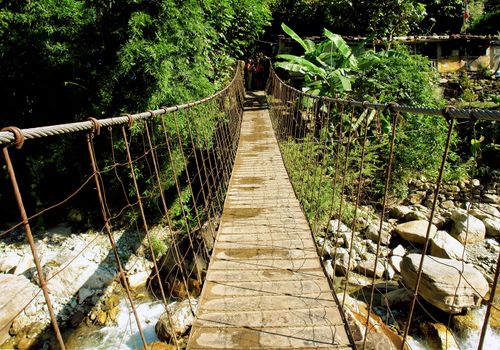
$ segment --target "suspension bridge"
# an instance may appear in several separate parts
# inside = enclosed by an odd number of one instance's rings
[[[170,341],[176,348],[201,349],[317,349],[375,348],[386,345],[376,334],[388,333],[392,348],[408,348],[407,341],[419,302],[419,290],[424,254],[418,270],[407,319],[399,335],[385,327],[372,308],[381,278],[372,273],[367,301],[367,317],[346,316],[347,283],[341,283],[325,273],[323,259],[326,246],[316,244],[315,236],[329,236],[337,243],[340,227],[329,233],[326,226],[331,217],[342,218],[349,200],[351,207],[350,229],[355,233],[365,178],[364,168],[368,136],[375,142],[383,136],[368,134],[368,124],[384,112],[391,117],[392,135],[386,145],[388,156],[384,194],[379,203],[382,212],[378,236],[382,236],[382,221],[387,210],[396,134],[400,113],[410,113],[424,118],[434,116],[447,120],[448,136],[436,185],[423,252],[426,251],[455,121],[500,120],[499,111],[447,109],[381,104],[325,98],[306,94],[287,85],[272,71],[265,93],[249,91],[245,100],[242,66],[238,64],[232,81],[221,92],[197,102],[111,118],[29,129],[5,128],[0,133],[0,140],[13,200],[17,204],[22,221],[7,226],[0,236],[4,238],[23,231],[30,246],[38,282],[36,295],[16,306],[12,318],[1,317],[0,334],[8,332],[13,322],[38,297],[42,296],[57,344],[62,349],[66,348],[61,317],[65,305],[55,304],[50,282],[71,265],[71,261],[52,274],[46,275],[37,243],[40,238],[32,227],[41,218],[67,211],[72,201],[79,198],[86,204],[92,197],[103,220],[95,232],[108,236],[117,276],[125,291],[132,317],[143,348],[149,348],[125,270],[126,259],[120,251],[113,230],[132,218],[154,266],[150,279],[172,322],[167,305],[180,296],[173,286],[182,286],[188,301],[197,296],[193,286],[196,282],[204,284],[197,305],[189,305],[195,317],[186,345],[175,333]],[[53,204],[39,209],[30,204],[29,180],[18,181],[16,173],[26,173],[25,158],[34,150],[69,135],[88,153],[88,162],[79,166],[83,177],[61,198],[52,198]],[[155,253],[152,226],[159,224],[168,232],[169,251],[173,264],[167,264]],[[481,347],[494,303],[496,288],[480,298],[487,307],[481,334]],[[348,167],[352,158],[356,159],[354,187],[348,188],[346,182]],[[311,162],[331,170],[329,174],[310,171],[304,164]],[[331,184],[332,200],[324,205],[321,193]],[[376,270],[381,247],[379,238],[373,263]],[[209,261],[207,269],[197,262],[201,256]],[[492,286],[497,285],[499,270],[497,263]],[[352,256],[354,233],[351,238],[348,267]],[[297,177],[303,186],[294,186]],[[349,280],[349,270],[344,279]]]

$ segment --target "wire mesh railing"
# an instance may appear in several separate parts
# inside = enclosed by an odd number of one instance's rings
[[[139,249],[152,263],[152,271],[146,282],[163,303],[170,323],[168,303],[177,299],[188,299],[192,314],[196,305],[191,305],[200,290],[223,205],[236,153],[243,110],[244,90],[242,66],[238,63],[231,83],[214,95],[192,103],[100,120],[93,118],[83,122],[20,130],[12,126],[0,131],[0,145],[5,163],[3,168],[4,190],[9,182],[12,190],[4,193],[4,217],[0,222],[2,244],[20,244],[27,239],[31,255],[25,257],[27,268],[14,275],[17,266],[8,266],[2,275],[14,279],[13,284],[2,283],[2,293],[9,292],[16,305],[5,303],[0,321],[0,343],[12,340],[8,334],[14,334],[13,325],[19,327],[19,320],[33,317],[33,309],[41,307],[47,313],[40,321],[43,325],[51,323],[53,331],[49,335],[61,349],[65,349],[66,337],[62,329],[67,327],[75,312],[74,304],[92,307],[95,302],[94,293],[99,293],[95,285],[99,279],[101,290],[114,280],[122,286],[133,319],[130,323],[131,333],[137,333],[137,348],[149,348],[143,331],[144,327],[136,310],[137,299],[131,285],[127,262]],[[57,224],[69,214],[78,217],[77,222],[91,234],[82,246],[67,247],[62,256],[54,257],[43,248],[53,239],[46,228]],[[34,148],[49,158],[54,155],[53,144],[72,145],[78,163],[62,164],[50,169],[41,167],[42,160],[29,157]],[[107,236],[109,251],[96,263],[79,259],[95,253],[88,249],[103,236]],[[64,285],[65,293],[57,291],[68,272],[78,275],[70,285]],[[16,224],[7,212],[13,213],[14,199],[22,219]],[[99,269],[108,271],[111,276],[105,283],[96,274]],[[186,346],[174,333],[171,341],[178,349]],[[86,276],[88,264],[96,267]],[[53,202],[39,201],[42,196]]]
[[[497,294],[500,257],[496,230],[490,225],[500,222],[498,188],[495,184],[494,170],[492,184],[486,190],[476,179],[452,177],[461,168],[456,161],[456,127],[460,128],[472,146],[472,160],[467,163],[468,174],[478,174],[479,164],[487,160],[474,145],[488,137],[498,157],[498,146],[494,146],[500,119],[500,111],[492,110],[416,107],[353,101],[310,95],[288,85],[271,69],[267,92],[272,122],[290,179],[313,231],[327,274],[331,277],[343,309],[352,314],[351,323],[364,323],[358,329],[351,329],[359,348],[372,348],[380,339],[373,337],[377,330],[393,335],[391,343],[394,348],[411,348],[414,343],[410,338],[426,338],[423,324],[441,324],[445,330],[444,343],[461,348],[468,348],[456,335],[458,314],[466,314],[482,305],[485,310],[478,326],[476,348],[483,348],[491,315],[497,318],[500,305]],[[407,206],[399,206],[402,191],[407,190],[410,178],[426,187],[406,198]],[[477,250],[484,250],[486,240],[494,246],[487,266],[477,260]],[[361,307],[353,308],[351,295],[355,297]],[[359,310],[364,307],[367,312],[361,316]],[[427,182],[423,175],[435,177]]]

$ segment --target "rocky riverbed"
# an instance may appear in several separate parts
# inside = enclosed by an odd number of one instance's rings
[[[358,320],[366,320],[372,287],[374,291],[370,333],[373,342],[386,344],[384,348],[400,348],[400,336],[403,332],[416,283],[418,269],[421,263],[423,268],[420,282],[419,293],[410,333],[414,337],[425,339],[424,348],[448,349],[477,347],[486,304],[493,289],[499,288],[492,285],[500,249],[500,215],[497,188],[481,187],[477,179],[465,184],[447,184],[438,201],[438,206],[431,224],[429,223],[432,203],[432,185],[425,181],[417,180],[407,199],[399,205],[393,205],[381,222],[376,210],[370,206],[361,207],[360,219],[356,221],[354,231],[338,220],[332,220],[326,237],[318,237],[317,241],[327,274],[335,281],[340,300],[346,299],[347,313],[354,336],[361,340],[365,330],[364,322]],[[500,293],[497,293],[490,318],[487,342],[500,341]],[[429,242],[426,250],[424,245],[428,234]],[[344,298],[344,291],[350,294]]]

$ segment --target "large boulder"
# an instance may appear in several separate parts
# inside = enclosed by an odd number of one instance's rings
[[[464,246],[457,240],[450,235],[445,231],[437,231],[435,235],[431,239],[431,255],[436,257],[453,259],[458,260],[467,260],[467,255]]]
[[[175,337],[178,337],[187,334],[194,320],[197,304],[197,299],[187,299],[180,302],[175,302],[167,306],[168,311],[161,315],[155,327],[156,333],[160,340],[168,342]]]
[[[21,258],[17,253],[13,252],[8,252],[3,254],[0,258],[0,273],[8,273],[14,270],[17,266],[21,259]]]
[[[413,221],[407,222],[396,226],[395,231],[404,239],[411,242],[419,244],[425,244],[426,235],[429,224],[429,222],[425,220],[415,220]],[[429,239],[437,232],[437,227],[433,224],[431,224]]]
[[[411,207],[402,205],[398,205],[390,209],[389,214],[391,218],[400,219],[402,219],[406,215],[412,211]]]
[[[488,283],[482,274],[471,265],[455,260],[426,256],[424,258],[420,283],[418,291],[421,296],[427,301],[438,308],[449,313],[459,313],[464,309],[474,308],[479,306],[489,289]],[[409,254],[401,261],[401,274],[405,285],[415,291],[418,270],[422,256],[419,254]]]
[[[379,225],[369,224],[365,230],[365,235],[366,237],[374,242],[379,242],[384,245],[389,245],[391,237],[390,230],[387,223],[384,222],[379,236],[379,230],[380,226]]]
[[[468,214],[466,210],[462,209],[457,209],[451,213],[451,218],[453,222],[452,228],[450,233],[459,241],[464,244],[469,243],[476,243],[481,242],[484,240],[486,232],[486,228],[482,221],[478,219],[472,215]]]
[[[477,218],[478,218],[482,220],[489,217],[493,217],[500,218],[500,211],[491,205],[483,203],[478,203],[480,204],[474,204],[469,213]]]
[[[368,306],[363,302],[346,295],[344,311],[353,339],[360,348],[364,339],[365,333],[367,333],[366,344],[366,349],[375,349],[394,350],[403,348],[403,350],[408,350],[409,348],[406,344],[402,347],[403,343],[401,337],[385,324],[379,316],[372,312],[370,314],[369,320],[368,317]],[[343,300],[345,294],[338,294],[338,299]],[[366,326],[368,320],[368,330],[366,332]]]
[[[375,261],[376,255],[369,253],[365,253],[362,260],[357,264],[356,269],[359,272],[367,276],[375,276],[380,279],[384,274],[385,270],[385,266],[386,260],[382,258],[377,258],[377,263],[375,266]]]
[[[492,236],[496,237],[500,236],[500,220],[499,218],[495,218],[491,217],[493,218],[484,218],[483,221],[484,224],[486,229],[486,233],[490,236]]]
[[[354,269],[356,265],[356,261],[355,260],[352,256],[349,262],[349,253],[347,249],[339,247],[336,251],[335,260],[335,273],[339,274],[340,275],[346,275],[348,270],[349,271],[350,271]]]
[[[441,350],[459,350],[460,348],[456,341],[454,336],[452,332],[444,325],[440,323],[427,323],[427,322],[420,325],[420,329],[422,332],[427,342],[431,347],[432,349]]]
[[[77,256],[73,261],[71,257],[65,261],[59,257],[53,263],[49,264],[44,268],[46,277],[48,281],[47,285],[50,292],[59,297],[73,297],[81,288],[94,289],[101,289],[110,283],[114,277],[114,273],[94,262],[88,260],[82,256]]]
[[[34,295],[38,292],[39,288],[33,284],[23,275],[0,274],[0,284],[2,291],[0,294],[0,344],[3,344],[9,337],[9,330],[12,323],[18,315],[26,306],[30,302]]]

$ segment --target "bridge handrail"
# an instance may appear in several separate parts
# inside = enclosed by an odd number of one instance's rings
[[[469,108],[470,109],[457,108],[449,106],[442,109],[424,106],[418,106],[400,105],[396,103],[374,103],[366,101],[362,101],[348,100],[316,95],[304,92],[289,85],[282,80],[275,71],[271,63],[270,72],[279,82],[288,88],[304,96],[345,105],[356,107],[361,107],[382,111],[389,109],[396,112],[402,112],[415,113],[432,116],[441,116],[445,115],[448,118],[457,119],[480,120],[500,121],[500,111],[496,110]]]
[[[193,102],[155,109],[133,114],[122,114],[121,116],[101,119],[96,119],[84,121],[31,128],[12,130],[6,130],[2,129],[0,132],[0,146],[12,144],[19,138],[23,140],[35,139],[40,138],[83,131],[89,131],[95,128],[97,123],[99,127],[106,127],[126,124],[137,121],[151,118],[171,112],[188,108],[198,105],[211,100],[219,96],[228,90],[235,82],[239,74],[243,74],[243,64],[240,60],[236,65],[234,74],[230,83],[225,87],[212,95]],[[16,132],[20,132],[20,135],[16,136]]]

